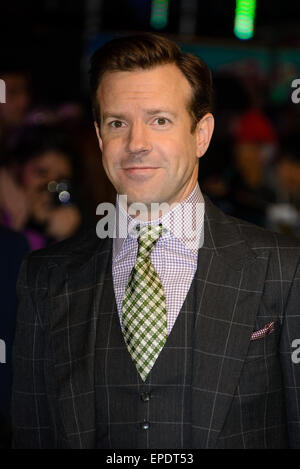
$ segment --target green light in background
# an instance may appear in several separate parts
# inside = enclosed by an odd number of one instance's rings
[[[254,33],[254,27],[256,4],[256,0],[236,0],[235,18],[234,25],[234,33],[237,38],[244,40],[251,39]]]
[[[150,25],[155,29],[162,29],[167,26],[168,22],[168,13],[169,1],[167,0],[152,0],[151,10]]]

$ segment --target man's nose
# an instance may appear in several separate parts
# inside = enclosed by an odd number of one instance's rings
[[[137,122],[132,124],[130,131],[128,135],[128,140],[127,145],[129,153],[134,153],[147,152],[151,150],[152,146],[150,141],[150,137],[149,132],[144,123],[140,122]]]

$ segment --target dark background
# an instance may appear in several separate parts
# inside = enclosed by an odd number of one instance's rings
[[[30,68],[34,79],[34,92],[36,99],[45,101],[77,99],[82,97],[81,76],[81,68],[89,40],[98,34],[102,37],[140,31],[154,31],[150,24],[151,0],[29,0],[23,1],[17,0],[3,1],[1,3],[0,28],[0,67],[7,63]],[[196,24],[189,33],[180,34],[181,5],[190,3],[179,0],[170,0],[168,25],[161,32],[177,36],[182,41],[200,42],[204,40],[230,41],[234,45],[244,45],[233,35],[233,24],[235,5],[235,0],[226,0],[196,1]],[[258,44],[269,47],[292,46],[300,47],[300,4],[296,1],[270,0],[257,0],[255,37],[246,43],[248,47]]]

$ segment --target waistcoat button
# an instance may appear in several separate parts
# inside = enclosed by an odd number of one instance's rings
[[[148,422],[142,422],[141,424],[141,428],[146,431],[147,430],[149,429],[150,425],[150,423]]]
[[[142,392],[140,395],[142,401],[144,402],[148,402],[150,399],[150,394],[147,392]]]

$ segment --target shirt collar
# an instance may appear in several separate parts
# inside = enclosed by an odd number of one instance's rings
[[[147,221],[143,221],[137,220],[130,216],[120,203],[119,194],[116,198],[116,217],[114,247],[114,259],[118,256],[127,237],[133,238],[137,238],[136,226],[152,225],[161,223],[166,230],[162,237],[174,237],[178,239],[192,252],[196,254],[201,246],[203,237],[204,209],[204,199],[198,183],[196,183],[195,188],[182,202],[178,204],[171,210],[158,219]],[[192,226],[192,231],[188,228]]]

